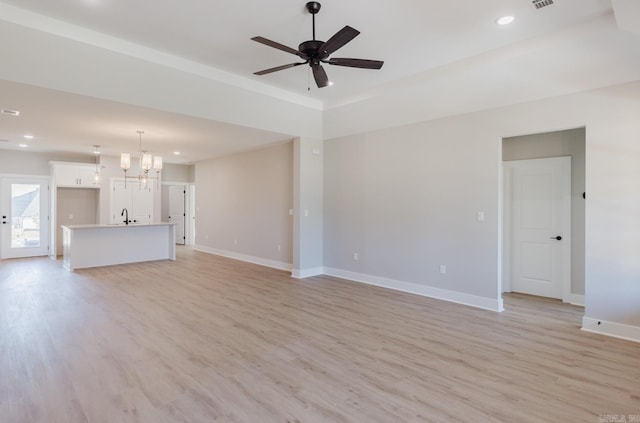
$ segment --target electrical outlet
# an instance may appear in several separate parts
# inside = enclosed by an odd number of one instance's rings
[[[485,213],[482,211],[478,211],[477,214],[477,221],[479,221],[481,222],[485,220]]]
[[[359,260],[359,256],[358,253],[353,253],[353,259],[354,261],[358,261]]]
[[[440,270],[440,274],[446,274],[446,265],[440,265],[439,270]]]
[[[238,238],[234,239],[234,244],[237,245],[238,243],[238,239],[236,239]]]
[[[280,252],[281,250],[281,246],[279,243],[277,246],[277,251]]]

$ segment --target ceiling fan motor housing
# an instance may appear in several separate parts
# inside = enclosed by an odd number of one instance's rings
[[[319,50],[322,45],[325,44],[323,41],[313,40],[302,42],[297,49],[307,57],[312,59],[315,58],[320,59],[324,59],[329,55],[325,52],[320,52]]]

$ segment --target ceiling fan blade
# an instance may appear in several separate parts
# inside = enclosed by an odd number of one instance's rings
[[[344,58],[333,58],[325,62],[333,65],[351,67],[357,68],[372,69],[379,69],[383,66],[384,62],[383,61],[362,59]]]
[[[326,72],[322,66],[322,65],[318,64],[317,66],[312,66],[312,67],[314,78],[319,89],[320,88],[325,87],[329,85],[329,80],[327,75]]]
[[[318,51],[322,53],[323,57],[327,57],[328,56],[349,42],[361,33],[353,28],[349,26],[345,26],[322,45],[318,50]]]
[[[282,70],[294,67],[308,63],[309,62],[301,62],[297,63],[293,63],[263,70],[253,73],[256,75],[263,75]]]
[[[268,39],[258,36],[250,39],[252,40],[265,45],[296,55],[306,60],[306,57],[299,51],[284,45]]]

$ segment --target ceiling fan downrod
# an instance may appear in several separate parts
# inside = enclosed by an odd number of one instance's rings
[[[315,15],[320,11],[321,5],[319,2],[311,1],[306,4],[306,8],[309,13],[312,14],[312,38],[315,42],[316,39],[315,22]]]

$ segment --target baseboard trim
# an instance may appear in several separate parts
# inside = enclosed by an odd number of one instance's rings
[[[281,270],[291,271],[292,267],[292,264],[243,254],[226,250],[222,250],[200,245],[195,245],[194,248],[198,251],[233,259],[260,265]]]
[[[292,277],[298,279],[302,279],[315,276],[323,275],[324,273],[324,268],[322,267],[316,267],[318,268],[304,269],[292,269]]]
[[[502,299],[493,299],[437,288],[375,276],[332,268],[324,267],[324,274],[353,281],[400,291],[423,296],[479,308],[497,312],[500,312],[504,310]]]
[[[584,307],[585,303],[585,296],[580,294],[570,294],[566,302],[573,305],[582,306]]]
[[[613,322],[586,317],[583,317],[582,330],[588,332],[619,338],[630,341],[636,342],[640,342],[640,327],[614,322]]]

